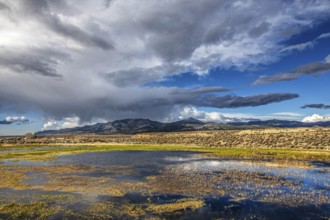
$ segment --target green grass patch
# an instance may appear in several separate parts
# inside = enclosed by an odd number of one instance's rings
[[[56,211],[50,208],[49,207],[47,203],[43,202],[32,202],[34,203],[25,204],[17,203],[13,203],[2,205],[0,205],[0,219],[46,219],[50,216],[56,212]]]
[[[330,151],[326,150],[288,149],[240,148],[214,148],[195,146],[169,145],[165,145],[123,144],[100,144],[88,145],[81,144],[77,145],[67,145],[67,147],[61,147],[54,145],[48,146],[43,144],[42,147],[48,147],[50,148],[39,150],[35,150],[35,146],[30,145],[26,147],[24,152],[9,152],[0,154],[0,160],[6,159],[17,160],[37,161],[42,160],[49,160],[61,155],[68,154],[75,154],[89,152],[119,151],[129,151],[133,150],[146,151],[189,151],[204,152],[218,157],[241,158],[254,158],[277,159],[286,159],[309,160],[330,161]],[[14,151],[17,147],[12,147]],[[22,146],[16,146],[19,148]],[[38,147],[41,147],[39,144]]]
[[[170,213],[187,210],[187,209],[195,211],[201,208],[205,205],[203,200],[199,199],[180,199],[173,203],[159,204],[151,204],[147,209],[149,212],[157,214]]]

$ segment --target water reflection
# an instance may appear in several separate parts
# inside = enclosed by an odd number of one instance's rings
[[[239,160],[217,159],[212,158],[204,159],[193,157],[189,161],[189,158],[175,157],[170,157],[165,160],[182,162],[183,160],[185,163],[179,165],[175,165],[178,171],[193,172],[205,172],[228,171],[239,171],[269,174],[287,179],[292,180],[303,183],[305,187],[312,188],[319,188],[330,189],[330,167],[324,166],[320,167],[307,162],[303,162],[281,163],[284,161],[277,161],[247,160]]]

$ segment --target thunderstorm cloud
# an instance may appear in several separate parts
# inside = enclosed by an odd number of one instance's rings
[[[283,54],[285,46],[280,43],[305,30],[306,24],[311,27],[323,17],[328,15],[330,8],[330,1],[274,1],[206,0],[202,1],[180,0],[142,1],[130,0],[87,0],[83,1],[69,0],[0,0],[0,46],[0,111],[8,108],[13,112],[36,110],[57,120],[76,116],[82,121],[90,121],[96,118],[108,120],[133,117],[144,117],[152,119],[161,119],[167,117],[171,112],[182,110],[182,106],[190,105],[198,107],[233,108],[265,105],[297,98],[298,94],[281,91],[247,96],[235,95],[231,89],[214,86],[183,88],[176,86],[165,86],[153,83],[166,81],[170,78],[188,72],[199,77],[206,77],[211,68],[246,70],[278,61]],[[318,62],[299,67],[286,75],[276,76],[276,79],[261,79],[267,81],[292,80],[300,74],[307,74],[330,69],[329,63]]]

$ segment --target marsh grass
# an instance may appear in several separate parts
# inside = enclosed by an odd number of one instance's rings
[[[51,194],[43,194],[45,195],[40,195],[40,199],[48,202],[55,201],[53,202],[64,201],[72,201],[76,199],[77,198],[73,195],[63,194],[49,195]]]
[[[269,175],[261,175],[257,173],[230,171],[222,171],[218,173],[206,172],[187,172],[183,169],[171,166],[166,168],[159,173],[149,176],[142,180],[131,182],[127,181],[117,182],[112,174],[103,176],[89,176],[90,173],[97,173],[101,171],[105,173],[116,173],[122,175],[135,175],[134,171],[128,166],[112,166],[101,168],[90,165],[60,165],[45,165],[37,166],[15,165],[0,166],[1,170],[0,177],[0,188],[27,189],[36,189],[45,194],[34,196],[29,203],[20,203],[16,201],[4,201],[0,206],[0,219],[46,219],[54,217],[65,219],[130,219],[163,218],[179,216],[188,213],[196,213],[205,206],[204,198],[214,197],[224,198],[231,194],[238,202],[249,197],[248,191],[237,192],[230,187],[237,185],[248,186],[258,194],[262,194],[262,187],[285,187],[299,190],[300,184],[293,181],[286,180]],[[84,146],[74,146],[63,148],[50,147],[46,150],[42,150],[42,154],[35,154],[29,155],[29,152],[19,152],[17,158],[11,154],[11,160],[19,160],[23,158],[35,157],[40,159],[59,156],[65,154],[72,154],[88,152],[99,152],[115,150],[167,150],[171,151],[178,150],[203,152],[207,155],[220,157],[273,158],[304,158],[306,154],[309,159],[311,155],[321,160],[326,152],[318,151],[271,149],[206,148],[191,146],[163,145],[88,145]],[[287,196],[282,196],[281,192],[276,191],[260,199],[266,203],[272,202],[292,206],[309,203],[317,204],[325,204],[329,198],[316,195],[311,192],[300,194],[297,190],[297,195],[288,194]],[[44,174],[47,181],[40,185],[29,185],[23,182],[35,174],[30,173]],[[137,200],[132,202],[126,195],[130,193],[141,195],[141,201]],[[72,208],[72,204],[83,204],[84,210],[79,210]],[[114,199],[109,201],[98,200],[99,195]],[[154,199],[160,195],[170,195],[165,199]],[[180,197],[171,198],[171,195],[180,195]],[[80,198],[85,198],[85,201],[80,201]],[[225,186],[218,184],[225,182]],[[86,202],[86,198],[91,199]],[[58,193],[53,195],[54,191]]]
[[[87,145],[82,144],[78,145],[70,145],[66,148],[60,148],[57,146],[52,145],[46,150],[33,150],[37,147],[32,145],[24,146],[16,146],[19,148],[25,148],[26,152],[14,152],[0,153],[0,161],[6,159],[15,160],[36,161],[51,160],[59,156],[67,154],[74,154],[90,152],[119,151],[129,151],[133,150],[144,151],[191,151],[202,152],[210,154],[213,156],[235,158],[247,158],[270,159],[285,159],[308,160],[330,161],[330,151],[326,150],[291,149],[249,148],[215,148],[194,146],[170,145],[154,145],[132,144],[115,144],[111,145],[107,144],[89,144]],[[11,147],[12,151],[17,147]],[[48,145],[43,145],[44,147]]]
[[[34,202],[26,204],[18,203],[13,202],[13,203],[2,205],[0,205],[0,219],[46,219],[50,216],[58,211],[58,210],[54,208],[50,208],[46,202]]]
[[[77,210],[69,208],[64,208],[61,203],[61,201],[74,198],[72,195],[41,195],[40,200],[27,203],[21,203],[13,202],[6,204],[0,205],[0,219],[47,219],[56,217],[63,219],[146,219],[144,218],[153,219],[159,219],[161,216],[181,214],[188,211],[193,212],[203,207],[205,204],[203,199],[193,198],[189,198],[174,200],[167,203],[159,204],[150,202],[137,204],[135,203],[116,203],[109,201],[97,201],[91,204],[83,210]]]
[[[23,188],[29,186],[26,184],[24,184],[24,180],[28,179],[28,177],[22,172],[14,170],[5,170],[1,168],[0,177],[0,187],[3,188]]]
[[[193,212],[205,206],[203,198],[210,196],[223,197],[231,193],[230,189],[219,186],[219,181],[228,185],[252,183],[259,186],[274,187],[299,187],[299,185],[269,176],[254,174],[249,174],[245,172],[229,172],[211,175],[207,173],[184,173],[179,170],[169,168],[164,170],[160,175],[148,176],[143,181],[129,182],[115,182],[111,176],[93,177],[87,175],[91,173],[97,173],[101,171],[105,173],[116,173],[122,175],[135,175],[134,170],[127,166],[114,166],[100,169],[89,165],[56,165],[48,166],[0,165],[0,188],[11,188],[16,190],[25,189],[33,189],[42,190],[45,194],[37,196],[28,203],[21,203],[13,201],[1,201],[0,206],[0,219],[46,219],[56,216],[69,219],[107,219],[130,218],[134,219],[161,218],[168,216],[175,216],[175,213]],[[180,151],[201,152],[206,156],[224,158],[244,158],[275,159],[291,161],[303,161],[307,160],[330,161],[330,151],[325,150],[258,148],[216,148],[184,145],[117,144],[78,144],[74,145],[25,145],[19,145],[8,148],[6,152],[2,153],[0,148],[0,162],[13,161],[40,161],[53,160],[62,155],[92,152],[121,151]],[[89,204],[84,212],[68,208],[67,204],[80,202],[76,195],[96,198],[99,194],[123,199],[128,192],[139,193],[147,196],[179,194],[182,198],[161,203],[149,200],[141,203],[117,203],[110,201],[97,201]],[[300,202],[304,204],[307,200],[321,204],[327,202],[326,197],[317,197],[313,200],[303,195],[280,197],[275,194],[268,197],[262,198],[265,202],[278,202],[285,204],[292,205],[293,197],[296,204]],[[45,183],[39,185],[27,184],[25,181],[32,177],[31,172],[44,175]],[[241,193],[234,198],[248,198],[247,194]],[[8,152],[8,150],[18,150],[25,150],[18,152]],[[56,190],[58,194],[53,195]],[[278,201],[278,197],[283,200]]]
[[[146,210],[152,213],[156,214],[171,213],[179,211],[191,210],[193,211],[197,210],[201,208],[205,205],[203,200],[199,199],[180,199],[172,203],[158,204],[150,204]]]

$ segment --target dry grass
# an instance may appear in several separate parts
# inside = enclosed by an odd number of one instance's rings
[[[24,184],[23,181],[29,178],[25,175],[24,176],[24,172],[19,171],[15,170],[6,170],[1,167],[0,168],[1,169],[0,176],[0,188],[23,188],[27,186],[27,184]]]
[[[43,202],[34,202],[27,204],[13,203],[2,205],[0,207],[0,219],[46,219],[53,214],[59,210],[51,209],[49,208],[47,203]]]
[[[249,148],[274,148],[297,149],[319,149],[330,150],[330,129],[326,128],[311,128],[309,129],[297,128],[291,129],[267,129],[245,130],[233,130],[213,131],[191,132],[165,133],[158,133],[140,134],[132,136],[131,139],[138,143],[161,144],[172,144],[193,145],[216,148],[228,147]]]
[[[23,137],[0,138],[0,147],[7,150],[10,146],[25,145],[32,147],[39,145],[45,145],[96,144],[163,144],[190,145],[217,148],[229,147],[252,148],[274,148],[297,149],[317,149],[330,150],[330,128],[269,128],[266,129],[232,130],[206,131],[176,132],[160,133],[150,133],[131,135],[77,135],[55,136],[50,136],[27,139]]]
[[[195,199],[179,199],[173,203],[159,204],[153,204],[148,206],[147,211],[151,212],[155,214],[171,213],[179,211],[192,210],[194,210],[193,211],[201,208],[205,205],[203,200]]]

